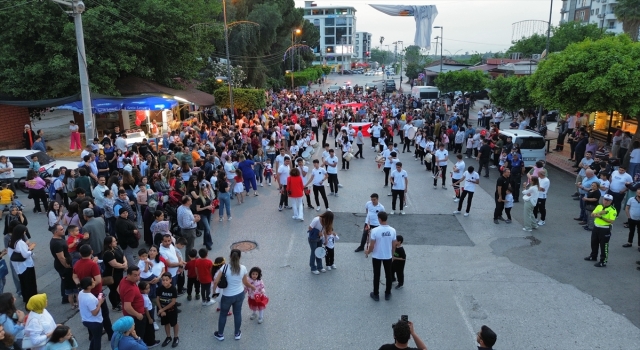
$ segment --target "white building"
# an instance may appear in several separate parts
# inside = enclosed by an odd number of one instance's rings
[[[622,26],[622,22],[616,19],[614,12],[617,0],[563,0],[561,11],[561,23],[572,21],[583,23],[597,24],[598,28],[603,28],[607,31],[617,34],[623,32]]]
[[[304,14],[304,18],[318,28],[320,35],[320,40],[317,46],[313,48],[316,55],[315,64],[325,63],[332,66],[340,66],[344,64],[344,69],[349,68],[351,62],[355,55],[356,15],[355,17],[356,8],[349,6],[316,6],[313,1],[305,1]]]
[[[355,57],[358,62],[368,62],[369,55],[371,48],[371,33],[365,32],[356,32],[355,45]]]

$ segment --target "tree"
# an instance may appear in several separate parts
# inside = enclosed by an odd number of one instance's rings
[[[221,77],[227,78],[227,68],[226,63],[212,61],[208,64],[206,69],[200,74],[204,79],[203,83],[199,87],[200,90],[212,93],[223,85],[227,84],[226,80],[219,81],[220,76]],[[246,74],[241,66],[231,66],[231,70],[232,86],[236,88],[243,88],[248,86],[245,83],[247,79],[247,75]]]
[[[424,65],[422,65],[415,63],[407,63],[405,71],[405,75],[410,79],[414,79],[418,78],[419,74],[424,72]]]
[[[382,50],[377,48],[372,48],[370,52],[371,54],[370,61],[373,62],[377,62],[381,64],[382,65],[386,65],[394,56],[392,52],[386,50]]]
[[[423,65],[427,63],[427,56],[423,54],[421,48],[415,45],[409,45],[404,50],[404,59],[407,65],[414,63],[419,65]]]
[[[83,19],[87,64],[92,92],[116,95],[115,81],[120,77],[131,75],[147,78],[168,86],[176,85],[176,78],[194,78],[204,65],[203,57],[208,57],[214,49],[210,41],[220,33],[212,31],[201,33],[200,38],[196,38],[192,27],[194,23],[208,22],[220,12],[220,3],[207,0],[180,1],[152,0],[127,1],[121,0],[96,0],[88,3]],[[12,8],[11,11],[0,11],[0,92],[23,99],[41,99],[61,97],[76,94],[79,90],[78,65],[74,23],[60,6],[50,1],[32,1]]]
[[[596,24],[584,24],[574,21],[571,21],[560,24],[559,26],[551,28],[551,33],[549,51],[552,52],[562,51],[570,44],[583,41],[586,39],[596,40],[611,35],[598,28]],[[512,42],[513,45],[507,50],[506,54],[517,53],[521,53],[523,57],[531,57],[532,54],[540,54],[546,49],[546,34],[533,34],[535,35]]]
[[[435,79],[435,84],[441,92],[461,91],[466,92],[483,90],[489,86],[489,80],[487,76],[484,72],[475,70],[473,71],[466,69],[456,71],[452,71],[441,74]]]
[[[626,34],[634,41],[638,41],[639,37],[640,27],[640,0],[618,0],[617,4],[614,9],[614,14],[619,20],[623,22],[623,29]]]
[[[640,80],[640,43],[633,43],[629,37],[623,35],[601,39],[596,41],[589,40],[569,45],[564,51],[552,54],[545,60],[540,63],[538,69],[529,80],[528,85],[534,99],[548,108],[558,109],[563,113],[606,111],[618,111],[624,115],[636,117],[640,116],[640,84],[636,83]]]

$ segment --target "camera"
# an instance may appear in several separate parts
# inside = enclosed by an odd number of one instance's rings
[[[400,320],[399,318],[399,323],[400,321],[404,322],[408,322],[408,315],[401,315]],[[393,323],[392,326],[392,328],[396,328],[395,327],[397,323]]]

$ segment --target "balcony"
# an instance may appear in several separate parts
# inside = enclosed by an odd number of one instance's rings
[[[605,19],[608,20],[615,20],[617,19],[614,13],[613,12],[609,12],[605,14]]]

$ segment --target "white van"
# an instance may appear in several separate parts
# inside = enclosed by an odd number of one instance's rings
[[[526,169],[527,168],[533,167],[538,160],[546,161],[545,151],[546,143],[543,136],[535,132],[528,130],[515,130],[509,129],[509,130],[500,130],[500,138],[506,142],[507,137],[511,137],[514,145],[516,144],[519,146]]]
[[[440,95],[440,92],[438,88],[434,86],[414,86],[411,91],[411,96],[416,99],[422,102],[431,102],[439,99]]]

